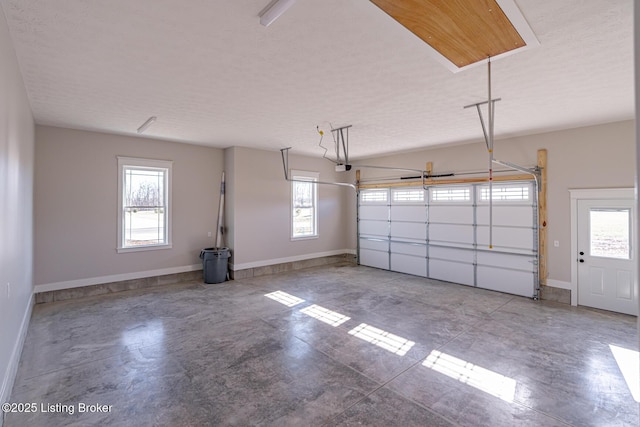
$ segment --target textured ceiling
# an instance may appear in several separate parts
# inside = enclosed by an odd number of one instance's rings
[[[321,155],[316,128],[351,124],[350,143],[352,159],[436,145],[482,140],[482,132],[476,112],[462,106],[487,99],[486,67],[480,66],[453,74],[430,56],[423,42],[367,0],[300,0],[268,28],[260,25],[258,14],[270,0],[63,0],[1,0],[35,117],[39,124],[135,135],[138,127],[151,116],[159,117],[144,136],[224,147],[233,145],[270,149],[292,146],[292,152]],[[495,139],[634,118],[632,0],[515,0],[540,42],[540,46],[493,62],[493,96],[503,98],[496,106]]]

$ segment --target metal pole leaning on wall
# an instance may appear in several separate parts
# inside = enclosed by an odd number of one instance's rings
[[[216,249],[222,248],[223,244],[222,245],[224,230],[224,213],[225,191],[225,173],[223,170],[222,175],[220,189],[219,210],[218,215],[216,232],[215,245]]]
[[[360,189],[359,187],[360,183],[360,170],[356,170],[356,264],[360,266],[360,203],[359,199]]]

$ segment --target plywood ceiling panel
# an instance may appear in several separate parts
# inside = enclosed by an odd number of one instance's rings
[[[483,60],[490,56],[493,57],[524,46],[525,42],[495,0],[370,0],[401,24],[428,44],[458,67],[463,67]]]

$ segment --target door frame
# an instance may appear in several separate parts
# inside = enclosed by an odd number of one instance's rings
[[[588,189],[569,189],[571,202],[571,263],[571,306],[578,306],[578,267],[577,263],[578,243],[578,200],[585,200],[629,199],[633,201],[634,205],[637,209],[635,198],[635,190],[632,186],[622,188],[610,188]],[[635,227],[636,217],[633,219]]]

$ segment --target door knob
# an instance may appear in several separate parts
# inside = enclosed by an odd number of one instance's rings
[[[578,253],[582,256],[583,254],[584,256],[584,252],[582,251]]]
[[[581,263],[584,263],[584,259],[579,259],[580,264]]]

